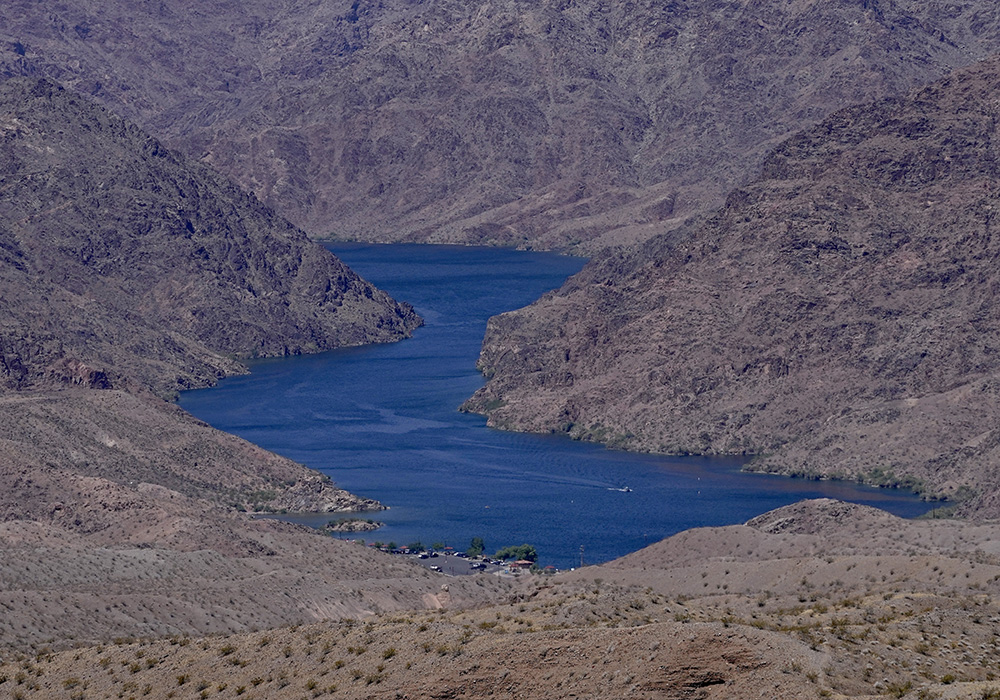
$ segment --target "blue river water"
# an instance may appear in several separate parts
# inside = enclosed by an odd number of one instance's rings
[[[387,504],[391,509],[370,516],[387,524],[365,538],[400,544],[441,542],[463,550],[473,536],[484,538],[488,553],[511,544],[534,544],[541,564],[569,568],[581,562],[598,563],[626,554],[686,528],[739,523],[772,509],[806,498],[830,497],[877,506],[901,516],[915,517],[931,507],[911,495],[836,482],[819,482],[743,473],[740,459],[656,456],[618,452],[556,436],[511,433],[487,429],[483,417],[459,413],[456,408],[484,382],[475,366],[488,317],[530,303],[580,269],[584,260],[564,256],[487,248],[399,245],[337,245],[330,246],[348,265],[398,299],[410,301],[427,322],[412,338],[395,344],[346,349],[309,356],[252,362],[250,375],[226,379],[216,388],[183,393],[179,405],[209,424],[328,474],[340,487]],[[319,526],[337,515],[299,517],[299,521]]]

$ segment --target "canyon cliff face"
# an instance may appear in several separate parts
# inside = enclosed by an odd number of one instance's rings
[[[207,167],[188,162],[136,128],[88,100],[44,80],[22,79],[0,82],[0,277],[4,330],[0,338],[0,381],[10,389],[62,383],[100,388],[122,386],[130,380],[162,394],[213,382],[218,376],[243,370],[234,358],[294,354],[403,338],[420,322],[413,311],[367,283],[297,229]]]
[[[1000,88],[1000,60],[992,59],[902,98],[845,110],[782,143],[765,158],[758,179],[730,194],[724,207],[707,220],[654,239],[633,253],[600,255],[564,287],[529,307],[491,320],[480,362],[490,381],[466,406],[489,415],[491,425],[522,430],[559,432],[629,448],[676,453],[760,454],[754,467],[786,473],[850,477],[922,487],[933,494],[976,494],[965,508],[986,515],[1000,515],[997,498],[1000,397],[998,376],[998,241],[993,228],[998,207],[997,92]]]
[[[94,98],[178,148],[224,173],[312,235],[383,241],[457,242],[583,250],[639,241],[679,225],[688,215],[716,206],[730,189],[751,175],[774,143],[846,105],[900,94],[1000,49],[1000,11],[984,0],[944,4],[908,1],[685,2],[456,2],[252,0],[238,4],[213,0],[194,6],[174,0],[130,6],[87,0],[69,0],[53,7],[26,0],[12,0],[0,6],[0,75],[45,75]]]

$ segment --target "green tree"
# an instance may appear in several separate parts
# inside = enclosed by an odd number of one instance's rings
[[[408,549],[412,552],[421,552],[425,550],[425,548],[420,541],[416,541],[407,545],[407,549]]]
[[[519,546],[509,546],[500,550],[495,554],[495,558],[506,561],[512,559],[516,560],[537,561],[537,552],[535,546],[528,544],[524,544]]]
[[[469,546],[467,549],[467,553],[471,556],[481,556],[485,549],[485,545],[484,540],[480,537],[473,537]]]
[[[442,550],[446,547],[445,543],[438,541],[439,542],[434,542],[432,545],[432,549],[436,551]]]

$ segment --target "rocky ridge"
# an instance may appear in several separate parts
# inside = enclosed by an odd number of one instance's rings
[[[710,218],[654,239],[635,252],[601,255],[561,289],[528,308],[496,317],[490,323],[480,362],[490,381],[466,406],[487,414],[493,426],[534,431],[555,431],[628,448],[675,453],[730,453],[759,455],[751,467],[792,474],[865,479],[873,483],[917,487],[930,495],[975,496],[964,505],[966,513],[997,516],[997,393],[996,240],[991,227],[997,209],[996,92],[1000,85],[1000,60],[991,59],[901,98],[844,110],[781,144],[768,155],[756,180],[730,194],[724,207]]]
[[[898,94],[1000,50],[1000,16],[994,3],[975,0],[948,3],[911,1],[673,2],[457,2],[254,0],[237,4],[214,0],[195,7],[172,0],[135,7],[84,0],[69,0],[51,8],[28,0],[11,0],[0,7],[0,75],[45,75],[96,99],[176,147],[225,173],[313,235],[371,240],[479,243],[527,247],[592,249],[646,239],[721,201],[727,192],[751,175],[773,143],[845,105]]]

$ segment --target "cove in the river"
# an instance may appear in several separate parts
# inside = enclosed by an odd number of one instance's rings
[[[555,255],[495,249],[400,245],[331,245],[350,267],[397,298],[411,302],[427,322],[411,339],[396,344],[346,349],[317,355],[253,362],[251,375],[224,380],[217,388],[184,393],[180,405],[203,421],[328,474],[341,487],[391,506],[375,517],[387,526],[366,536],[370,540],[434,543],[439,541],[463,549],[475,535],[484,538],[489,552],[511,544],[534,543],[541,564],[567,568],[579,564],[581,546],[587,563],[608,561],[690,527],[739,523],[764,512],[806,498],[829,497],[873,505],[910,518],[930,508],[909,494],[860,487],[850,483],[818,482],[742,473],[740,459],[656,456],[618,452],[556,436],[509,433],[487,429],[482,417],[458,413],[457,407],[483,383],[475,365],[488,317],[528,304],[581,268],[583,260]],[[337,515],[301,517],[301,521],[321,525]]]

